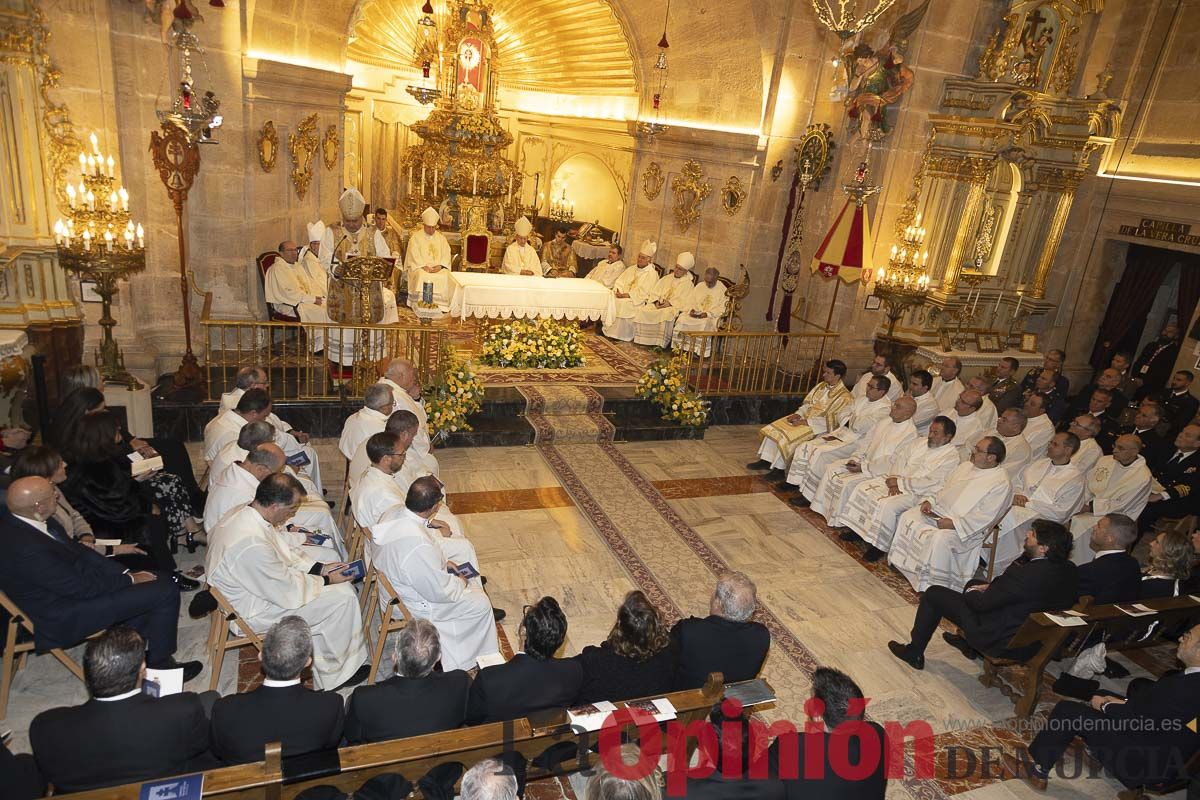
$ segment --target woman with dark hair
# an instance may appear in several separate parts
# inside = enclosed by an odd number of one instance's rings
[[[566,707],[574,703],[582,681],[582,667],[573,659],[559,659],[554,656],[566,639],[567,620],[556,600],[548,596],[525,608],[520,629],[524,650],[505,663],[481,669],[470,687],[466,722],[474,724],[515,719],[542,710]]]
[[[1159,533],[1150,543],[1150,563],[1143,574],[1141,586],[1141,599],[1154,599],[1180,596],[1182,584],[1191,576],[1194,555],[1189,533],[1182,530],[1172,530]]]
[[[617,618],[606,641],[598,646],[587,646],[575,659],[583,668],[584,677],[577,703],[588,703],[603,700],[622,700],[671,692],[677,654],[671,642],[670,633],[657,609],[649,602],[643,592],[635,590],[627,594],[618,611]]]
[[[88,522],[97,538],[109,538],[137,544],[152,558],[157,569],[173,573],[182,590],[198,589],[199,583],[177,573],[165,520],[158,506],[147,473],[134,479],[129,460],[125,455],[118,422],[110,412],[103,411],[84,416],[76,426],[65,457],[67,461],[66,479],[60,487],[68,501]]]

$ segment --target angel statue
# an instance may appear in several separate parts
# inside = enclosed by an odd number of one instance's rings
[[[851,131],[864,138],[875,128],[885,135],[891,128],[887,115],[888,108],[897,104],[913,85],[915,78],[913,70],[904,62],[904,53],[910,36],[921,23],[931,0],[925,0],[921,5],[901,16],[889,33],[888,41],[882,48],[876,49],[861,41],[842,52],[841,60],[846,72],[846,82],[843,92]]]

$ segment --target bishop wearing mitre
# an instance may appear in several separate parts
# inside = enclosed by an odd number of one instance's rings
[[[541,261],[536,250],[529,240],[532,230],[532,225],[526,217],[522,216],[514,224],[514,239],[506,248],[502,262],[501,271],[506,274],[521,275],[542,275]]]
[[[449,307],[451,258],[450,246],[445,236],[438,230],[439,214],[433,207],[427,207],[421,214],[422,227],[411,234],[404,260],[404,274],[408,289],[409,305],[413,305],[422,298],[424,283],[433,284],[433,302],[443,310]]]
[[[328,274],[319,257],[321,241],[325,233],[326,227],[322,221],[318,220],[306,226],[308,243],[300,252],[299,262],[308,280],[317,290],[316,295],[323,297],[327,296],[328,284]]]
[[[672,271],[658,280],[650,292],[647,303],[639,307],[634,315],[635,343],[666,348],[670,341],[675,319],[681,311],[685,299],[693,288],[694,277],[690,270],[695,266],[693,253],[683,252],[677,256],[676,263]]]
[[[759,459],[746,465],[749,469],[770,470],[769,477],[780,477],[790,466],[792,458],[798,446],[816,436],[825,434],[836,429],[849,417],[853,398],[842,382],[847,369],[844,361],[833,359],[825,363],[821,376],[822,380],[806,396],[803,403],[793,414],[773,422],[761,429],[760,434],[763,438],[758,451]]]
[[[671,342],[672,349],[678,349],[685,346],[683,333],[715,332],[727,306],[726,286],[719,279],[719,270],[710,266],[704,273],[704,280],[696,284],[683,301],[681,305],[682,310],[675,319]],[[711,354],[711,340],[706,343],[704,356]],[[697,343],[692,348],[698,353],[701,346]]]
[[[634,317],[639,307],[648,302],[651,293],[658,280],[658,273],[653,264],[652,259],[657,250],[657,244],[647,239],[642,245],[637,256],[636,264],[626,268],[617,279],[613,286],[613,295],[615,299],[615,318],[613,324],[605,326],[604,334],[610,338],[626,341],[633,341],[635,333]]]

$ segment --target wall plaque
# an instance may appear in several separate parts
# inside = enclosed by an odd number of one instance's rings
[[[1120,235],[1178,244],[1196,247],[1200,247],[1200,235],[1190,233],[1191,228],[1190,224],[1147,218],[1142,218],[1138,225],[1120,225],[1119,230]]]

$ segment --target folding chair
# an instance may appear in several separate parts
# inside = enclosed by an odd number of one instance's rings
[[[381,618],[373,650],[370,670],[367,682],[369,686],[375,683],[385,644],[389,634],[404,628],[413,618],[410,612],[403,603],[386,575],[372,567],[373,576],[373,592],[384,601],[378,605]],[[370,606],[365,621],[374,615],[374,608]],[[394,619],[394,610],[398,610],[402,615],[400,619]]]
[[[8,614],[2,661],[0,665],[0,719],[6,718],[10,688],[16,671],[24,667],[28,654],[37,650],[34,641],[34,626],[32,622],[5,593],[0,592],[0,605]],[[48,651],[82,682],[85,676],[82,669],[62,648],[53,648]],[[23,627],[29,636],[26,641],[18,642],[18,635]],[[86,638],[95,638],[101,632],[97,632]]]
[[[986,536],[981,546],[982,550],[988,553],[987,559],[986,576],[987,581],[991,581],[993,577],[995,559],[995,555],[999,534],[999,526],[995,524]]]
[[[220,679],[222,666],[226,651],[239,649],[252,644],[261,654],[263,647],[262,639],[236,611],[219,590],[210,584],[208,589],[217,604],[217,608],[210,612],[210,626],[207,647],[211,672],[210,690],[216,690]],[[235,636],[230,629],[231,622],[241,631],[241,636]]]

